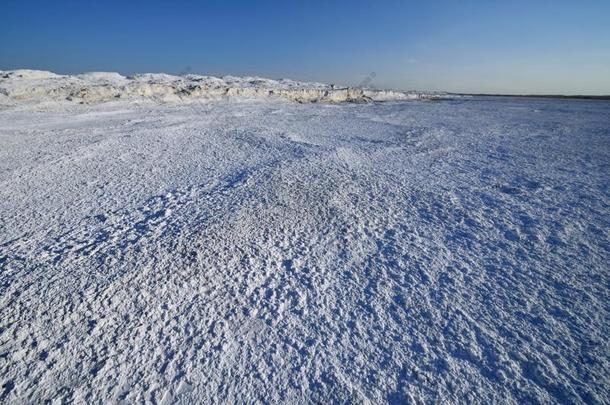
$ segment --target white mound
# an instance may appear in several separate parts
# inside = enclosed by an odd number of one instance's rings
[[[222,78],[194,75],[176,76],[160,73],[137,74],[127,77],[111,72],[95,72],[76,75],[59,75],[49,72],[26,70],[0,72],[0,94],[8,97],[9,101],[30,100],[46,101],[51,100],[65,100],[86,103],[102,102],[122,98],[150,98],[166,101],[192,99],[249,98],[283,98],[300,102],[327,102],[395,100],[438,97],[437,94],[352,88],[338,88],[332,85],[317,83],[305,83],[284,79],[278,80],[256,77],[242,77],[226,76]]]
[[[0,71],[0,78],[9,79],[37,79],[58,78],[63,76],[50,72],[46,71],[23,69],[7,71]]]
[[[98,84],[106,84],[110,83],[119,84],[124,84],[128,82],[128,79],[124,76],[118,73],[114,72],[90,72],[81,74],[75,76],[87,83]]]

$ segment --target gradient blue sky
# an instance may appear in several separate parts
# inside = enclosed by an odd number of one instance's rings
[[[595,94],[610,94],[610,1],[520,1],[357,1],[147,1],[4,1],[1,8],[0,39],[0,69],[32,68],[64,73],[90,71],[149,72],[253,75],[277,78],[283,77],[355,85],[374,72],[373,86],[384,87],[472,92]]]

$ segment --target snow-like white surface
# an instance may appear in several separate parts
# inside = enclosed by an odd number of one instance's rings
[[[9,403],[56,401],[95,402],[219,403],[388,402],[548,402],[609,403],[609,352],[610,106],[607,102],[474,98],[434,102],[416,101],[363,104],[300,104],[280,99],[241,101],[159,103],[146,99],[95,104],[17,102],[0,110],[0,400]],[[124,81],[115,75],[89,74],[86,81]],[[57,76],[36,74],[28,80],[54,81]]]
[[[101,72],[94,72],[77,75],[58,75],[50,72],[29,70],[15,70],[11,71],[0,71],[0,105],[13,105],[15,101],[26,100],[39,102],[65,100],[89,104],[120,99],[152,99],[158,101],[211,100],[230,99],[274,99],[279,98],[302,102],[378,101],[438,98],[439,94],[429,93],[353,88],[338,88],[333,85],[297,82],[287,79],[276,80],[257,77],[239,77],[227,76],[220,78],[190,74],[183,76],[148,73],[125,77],[117,73]]]

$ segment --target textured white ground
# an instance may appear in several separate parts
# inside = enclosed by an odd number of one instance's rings
[[[610,281],[608,260],[610,247],[610,102],[474,98],[461,100],[392,102],[367,104],[301,104],[279,100],[162,103],[146,100],[83,105],[73,102],[17,103],[0,108],[0,401],[10,403],[54,401],[190,403],[313,402],[539,402],[610,403]]]

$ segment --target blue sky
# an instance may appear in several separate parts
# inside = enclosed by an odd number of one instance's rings
[[[610,1],[447,1],[238,1],[64,1],[5,1],[2,5],[2,21],[0,25],[0,69],[30,68],[65,73],[89,71],[148,72],[255,75],[277,78],[283,77],[355,85],[375,71],[372,84],[378,87],[474,92],[596,94],[610,94]]]

